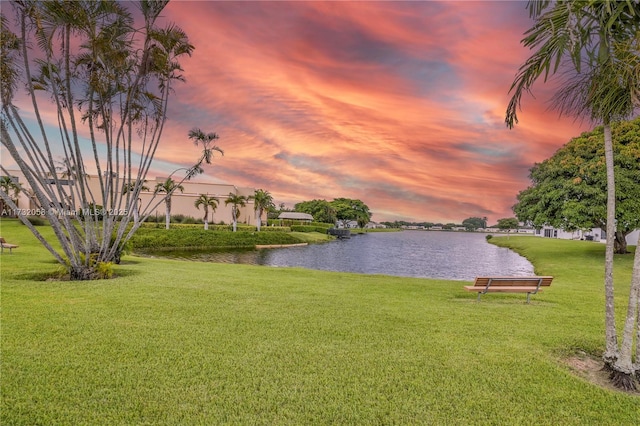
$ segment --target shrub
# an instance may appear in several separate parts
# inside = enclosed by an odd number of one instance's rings
[[[291,232],[291,228],[286,226],[262,226],[260,232]]]
[[[485,235],[487,236],[485,237],[488,242],[491,238],[492,239],[493,236],[490,234],[489,235]]]
[[[96,265],[95,269],[99,279],[109,279],[113,277],[114,272],[113,267],[113,263],[111,262],[98,262]]]
[[[258,245],[283,244],[293,244],[302,242],[289,233],[281,232],[254,232],[240,231],[236,232],[218,231],[190,228],[178,227],[167,230],[148,228],[139,228],[131,240],[132,248],[137,249],[187,248],[246,248]]]
[[[311,225],[293,225],[290,227],[292,231],[297,232],[317,232],[325,234],[327,233],[328,227]]]
[[[38,216],[29,216],[25,218],[34,226],[44,226],[46,223],[46,219],[42,217]]]
[[[185,215],[181,214],[177,214],[175,215],[171,215],[170,218],[170,222],[173,223],[183,223],[183,221],[186,217]]]
[[[312,222],[310,225],[312,226],[324,228],[325,230],[328,229],[332,228],[336,225],[332,223],[316,222]]]

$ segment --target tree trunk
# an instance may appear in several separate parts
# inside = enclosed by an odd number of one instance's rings
[[[261,226],[261,213],[258,209],[256,212],[256,221],[257,231],[260,232]]]
[[[632,290],[631,295],[633,295],[633,288],[636,287],[635,298],[636,296],[635,305],[635,341],[636,345],[635,352],[635,363],[633,364],[633,368],[636,379],[640,381],[640,234],[636,245],[632,275],[632,284],[631,282]],[[631,308],[632,301],[630,296],[629,307]],[[630,311],[628,313],[627,322],[629,319]],[[631,339],[633,339],[632,335]]]
[[[237,226],[237,211],[235,205],[232,209],[233,228],[233,232],[236,232]]]
[[[170,219],[171,207],[171,203],[170,199],[167,199],[166,202],[166,212],[165,225],[165,229],[170,229]]]
[[[606,346],[603,360],[606,368],[614,370],[614,365],[618,357],[618,347],[614,305],[614,288],[613,269],[615,229],[615,185],[614,170],[613,147],[610,121],[605,119],[604,128],[605,160],[606,164],[607,182],[607,213],[606,232],[605,267],[605,280],[604,284],[605,294],[605,330]]]
[[[94,268],[88,266],[82,265],[77,266],[72,266],[69,268],[70,276],[70,280],[79,280],[77,281],[86,280],[92,280],[96,278],[97,274]]]
[[[636,331],[636,357],[634,365],[634,371],[637,379],[640,380],[640,294],[638,295],[637,306]],[[640,245],[640,237],[638,244],[636,247],[636,254],[634,264],[634,274],[638,274],[637,273],[640,268],[639,266],[637,266],[640,261],[638,258],[638,251],[640,251],[638,248]],[[633,279],[639,279],[634,275]]]
[[[614,382],[618,381],[617,386],[627,390],[635,390],[636,386],[634,382],[633,377],[635,370],[632,357],[633,355],[633,349],[634,335],[639,326],[637,323],[638,305],[640,294],[640,251],[636,246],[629,299],[627,312],[620,350],[619,357],[615,365]],[[636,358],[640,356],[640,354],[636,354]],[[620,372],[624,374],[618,374]]]
[[[616,254],[627,254],[628,252],[627,248],[626,235],[622,232],[617,230],[615,233],[614,250]]]
[[[134,217],[134,224],[137,224],[139,221],[139,213],[137,205],[135,206],[134,207],[133,215]]]

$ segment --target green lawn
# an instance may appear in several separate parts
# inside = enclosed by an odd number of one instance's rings
[[[552,286],[525,304],[525,294],[489,294],[478,304],[475,294],[463,291],[463,282],[324,272],[298,269],[176,261],[127,256],[116,269],[117,279],[88,282],[35,281],[58,266],[22,224],[2,219],[0,235],[21,247],[1,256],[1,425],[154,424],[274,424],[601,425],[637,425],[640,417],[640,398],[594,385],[574,374],[561,360],[582,350],[598,356],[604,343],[602,287],[604,244],[525,237],[494,238],[498,243],[513,246],[532,260],[538,273],[556,276]],[[626,306],[623,302],[629,288],[632,257],[617,257],[616,282],[620,323]]]

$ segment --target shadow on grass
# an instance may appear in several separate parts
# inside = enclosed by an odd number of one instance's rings
[[[56,281],[70,281],[68,271],[56,261],[52,260],[43,263],[55,265],[59,267],[48,270],[35,272],[33,271],[12,274],[16,280],[23,281],[35,281],[39,282]],[[126,260],[128,261],[123,261],[118,265],[114,265],[114,275],[110,278],[102,278],[88,281],[102,281],[139,275],[140,271],[124,268],[120,268],[120,266],[133,266],[138,264],[141,262],[134,260]]]

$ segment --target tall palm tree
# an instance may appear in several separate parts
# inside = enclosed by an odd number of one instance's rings
[[[247,202],[247,197],[238,194],[230,193],[225,201],[225,205],[232,204],[232,214],[233,228],[233,232],[236,232],[237,228],[237,221],[239,214],[239,207],[245,207]]]
[[[261,228],[262,216],[263,212],[275,206],[273,200],[273,198],[269,192],[261,189],[257,189],[252,197],[251,197],[254,201],[254,209],[256,216],[257,231],[259,232]]]
[[[165,193],[166,215],[165,224],[165,228],[168,229],[170,228],[171,200],[171,198],[174,192],[177,191],[184,192],[184,187],[176,182],[172,178],[168,178],[163,182],[157,183],[157,184],[154,190],[154,194]]]
[[[530,1],[528,5],[531,17],[536,19],[534,26],[527,31],[522,41],[525,46],[538,49],[520,68],[511,87],[512,96],[506,114],[506,125],[511,127],[518,122],[517,115],[522,94],[530,91],[535,81],[543,74],[545,80],[560,69],[568,70],[570,78],[554,99],[560,113],[587,116],[604,124],[605,161],[607,172],[607,239],[605,259],[605,322],[606,348],[603,358],[605,365],[611,372],[611,378],[617,386],[628,389],[636,387],[633,380],[634,368],[632,356],[633,326],[624,328],[622,348],[618,346],[615,318],[613,283],[613,259],[615,231],[615,185],[613,161],[613,144],[610,125],[612,120],[629,117],[633,112],[635,98],[637,102],[640,79],[636,68],[628,66],[628,58],[638,58],[638,32],[640,28],[640,6],[639,2],[589,1],[570,0],[561,2],[539,1]],[[640,336],[640,321],[637,321],[638,295],[640,288],[640,278],[633,279],[626,324],[635,324]],[[635,52],[628,57],[629,48]]]
[[[134,224],[137,224],[139,221],[139,214],[140,205],[142,201],[139,195],[141,191],[147,191],[151,190],[145,185],[146,180],[142,181],[132,181],[125,184],[122,189],[122,194],[132,193],[134,198],[137,198],[126,204],[132,206],[133,210],[134,220]]]
[[[126,226],[133,216],[132,209],[124,215],[108,215],[101,221],[84,220],[79,223],[68,215],[60,215],[48,206],[68,205],[70,196],[81,209],[95,204],[114,211],[122,202],[122,183],[133,178],[144,180],[151,166],[161,140],[169,101],[175,83],[184,80],[179,59],[194,50],[185,33],[176,25],[165,21],[162,16],[168,1],[141,1],[135,11],[131,2],[91,1],[3,2],[3,14],[0,21],[0,107],[2,118],[0,129],[2,144],[24,175],[25,180],[51,224],[52,235],[44,235],[24,217],[23,222],[43,245],[69,272],[72,280],[91,279],[97,275],[99,263],[112,261],[140,225]],[[52,103],[61,135],[53,139],[46,129],[43,111],[49,111]],[[62,151],[64,166],[75,175],[73,186],[66,185],[61,174],[56,172],[54,154]],[[84,168],[97,170],[100,191],[90,190]],[[28,108],[19,98],[20,109],[15,104],[17,88],[25,88],[29,102]],[[12,26],[7,22],[5,8],[16,18]],[[26,113],[37,125],[27,126],[24,119]]]
[[[215,212],[219,203],[218,199],[214,197],[210,197],[206,194],[200,194],[198,198],[193,205],[198,209],[203,205],[204,213],[204,229],[208,231],[208,213],[210,207],[214,213]]]

